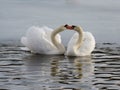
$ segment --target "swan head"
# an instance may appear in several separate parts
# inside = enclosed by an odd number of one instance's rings
[[[79,31],[80,29],[80,27],[78,26],[72,25],[72,30]]]
[[[70,30],[74,30],[78,32],[79,32],[83,29],[79,26],[71,25],[73,26],[66,25],[66,29]]]
[[[66,29],[71,30],[76,30],[76,31],[80,28],[77,26],[73,25],[71,26],[66,24],[64,27],[66,27]]]
[[[66,29],[71,30],[73,30],[73,27],[66,24],[64,27],[66,27]]]
[[[67,25],[63,25],[58,28],[59,29],[62,31],[66,30],[68,25],[66,24]]]
[[[80,31],[81,27],[77,26],[74,25],[70,26],[66,24],[66,26],[65,24],[66,29],[71,30]]]

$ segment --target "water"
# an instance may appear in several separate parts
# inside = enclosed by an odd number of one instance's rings
[[[50,0],[52,1],[46,0],[0,0],[0,90],[120,90],[120,42],[119,38],[120,28],[120,1],[118,0],[112,1],[114,0],[54,0]],[[28,28],[34,25],[37,26],[41,26],[45,25],[54,28],[66,23],[71,24],[77,25],[81,25],[85,31],[92,32],[95,37],[96,41],[96,47],[93,52],[91,57],[69,57],[61,55],[53,55],[49,56],[45,55],[34,55],[29,52],[26,52],[20,49],[24,46],[20,44],[20,39],[25,33]],[[61,34],[64,45],[66,45],[69,40],[73,34],[73,32],[66,31]]]
[[[91,57],[69,57],[61,55],[54,55],[50,56],[44,55],[34,55],[29,52],[26,52],[19,49],[23,46],[13,45],[9,45],[1,44],[0,51],[0,89],[3,90],[120,90],[120,46],[119,44],[111,43],[105,43],[101,44],[97,44],[95,49]]]

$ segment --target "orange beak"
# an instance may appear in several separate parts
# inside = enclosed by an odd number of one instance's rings
[[[65,24],[66,29],[72,30],[73,28],[73,27],[66,24],[66,26]]]
[[[67,26],[66,28],[70,30],[74,29],[71,27],[73,26]]]

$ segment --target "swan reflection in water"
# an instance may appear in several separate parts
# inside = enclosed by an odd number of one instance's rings
[[[90,87],[88,88],[93,87],[92,82],[92,76],[94,72],[94,66],[92,62],[91,57],[67,57],[60,55],[53,56],[49,55],[51,56],[43,55],[31,55],[24,58],[25,60],[26,72],[32,72],[30,73],[34,72],[32,73],[36,72],[40,72],[35,74],[35,76],[38,76],[33,78],[36,78],[39,82],[40,80],[40,83],[38,82],[40,84],[42,80],[42,83],[47,83],[48,85],[48,83],[53,85],[54,83],[58,85],[62,85],[63,87],[63,83],[65,85],[70,85],[75,86],[73,87],[79,86],[79,88],[84,88],[82,89],[86,88]],[[88,87],[83,87],[80,85],[85,85]],[[43,82],[43,78],[45,78],[45,79]],[[92,89],[88,89],[86,90],[90,90]],[[48,81],[48,82],[46,81],[47,79]],[[42,79],[41,77],[42,75]]]
[[[94,72],[94,66],[90,57],[68,57],[63,60],[62,61],[60,60],[54,59],[56,60],[52,60],[51,65],[51,75],[54,76],[61,77],[58,79],[62,79],[60,81],[64,83],[69,83],[69,80],[70,82],[73,78],[73,81],[78,79],[81,80],[86,80],[92,76]],[[68,79],[68,82],[67,81]]]
[[[30,55],[26,57],[24,57],[26,68],[26,70],[31,71],[40,71],[45,72],[45,70],[49,70],[47,71],[48,73],[51,66],[50,63],[52,60],[57,60],[55,59],[59,60],[63,60],[64,58],[64,56],[62,55]]]

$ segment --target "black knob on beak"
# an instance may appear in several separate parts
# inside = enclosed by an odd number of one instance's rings
[[[72,25],[73,30],[76,26],[74,25]]]
[[[67,24],[65,25],[63,26],[66,27],[69,25]]]

